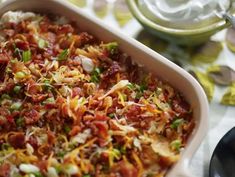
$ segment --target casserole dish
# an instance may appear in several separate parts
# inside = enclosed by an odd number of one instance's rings
[[[188,165],[192,156],[200,144],[206,133],[207,127],[208,106],[207,104],[206,97],[202,89],[195,79],[185,71],[158,54],[132,39],[125,36],[114,30],[108,28],[101,22],[91,17],[86,16],[78,9],[72,5],[64,1],[52,0],[48,1],[44,0],[39,1],[35,0],[30,1],[26,0],[16,1],[18,0],[10,0],[0,5],[1,11],[1,15],[9,10],[13,11],[18,10],[45,13],[51,12],[68,18],[78,23],[82,28],[95,36],[98,36],[101,40],[108,41],[114,41],[118,42],[122,50],[133,58],[135,62],[139,63],[141,65],[145,66],[145,69],[151,72],[169,83],[177,89],[181,91],[192,107],[196,124],[195,128],[189,140],[187,147],[183,152],[181,158],[168,173],[168,176],[190,176],[190,172],[187,172]],[[101,36],[98,34],[104,34]]]

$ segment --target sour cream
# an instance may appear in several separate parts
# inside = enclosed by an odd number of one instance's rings
[[[9,23],[14,23],[16,24],[24,20],[35,17],[36,15],[34,13],[30,12],[14,11],[15,12],[11,11],[9,11],[4,14],[2,16],[0,20],[0,24]]]
[[[218,15],[228,10],[230,6],[231,2],[231,0],[139,0],[138,3],[140,9],[144,15],[153,21],[158,22],[162,22],[175,24],[175,26],[181,26],[194,25],[202,22],[209,21],[214,18],[218,19]]]

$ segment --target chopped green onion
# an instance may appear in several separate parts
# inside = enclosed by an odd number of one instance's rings
[[[24,72],[20,71],[16,73],[15,74],[16,79],[21,79],[25,78],[26,74]]]
[[[12,72],[11,68],[7,67],[6,68],[5,72],[8,73],[12,73]]]
[[[142,85],[141,83],[139,90],[142,92],[144,92],[144,90],[147,90],[147,86],[144,82]]]
[[[110,113],[108,116],[108,117],[113,118],[115,118],[115,114],[114,113]]]
[[[96,68],[92,71],[91,76],[91,82],[98,83],[100,79],[100,76],[101,72],[100,68]]]
[[[177,118],[179,119],[174,120],[170,126],[172,129],[176,129],[185,121],[181,118]]]
[[[176,140],[172,141],[170,145],[173,150],[179,151],[181,146],[181,141],[179,140]]]
[[[140,99],[143,95],[143,93],[141,92],[137,92],[136,95],[135,99]]]
[[[73,164],[66,164],[64,167],[63,171],[70,176],[77,174],[79,170],[78,166]]]
[[[157,88],[156,93],[158,95],[160,95],[162,92],[162,88]]]
[[[2,101],[3,99],[7,99],[10,100],[12,98],[7,94],[3,94],[1,97]]]
[[[62,171],[61,165],[60,167],[59,165],[55,167],[57,173],[63,172]],[[60,157],[63,157],[66,153],[64,150],[63,152],[63,156]]]
[[[11,146],[11,145],[7,143],[3,143],[1,146],[1,149],[3,150],[7,150],[12,147]]]
[[[16,63],[18,61],[17,58],[13,58],[15,59],[11,59],[10,62],[12,63]]]
[[[65,133],[68,134],[71,130],[71,128],[67,125],[65,125],[64,128]]]
[[[21,89],[21,86],[15,86],[13,90],[17,95],[20,91]]]
[[[55,101],[54,97],[50,97],[48,98],[42,102],[44,103],[42,104],[54,103]]]
[[[54,87],[51,85],[49,80],[45,80],[44,83],[43,89],[45,90],[49,90]]]
[[[29,50],[25,51],[23,51],[22,56],[22,60],[25,62],[27,62],[31,60],[31,51]]]
[[[66,151],[61,151],[57,153],[57,156],[60,157],[64,157],[66,153]],[[61,172],[61,167],[60,170]],[[57,168],[56,169],[57,171]]]
[[[114,148],[112,151],[112,154],[114,158],[119,159],[121,156],[121,152],[119,150]]]
[[[91,175],[87,174],[85,175],[82,176],[84,177],[91,177]]]
[[[24,124],[24,120],[21,116],[20,118],[16,119],[16,123],[17,127],[22,127]]]
[[[47,47],[48,44],[47,41],[43,40],[45,39],[40,38],[38,41],[38,44],[39,48],[44,49],[46,47]]]
[[[67,59],[69,54],[69,49],[64,49],[57,57],[58,62],[59,61],[63,61]]]
[[[156,175],[152,172],[149,172],[146,177],[154,177]]]
[[[21,50],[15,46],[14,45],[15,49],[14,52],[15,54],[20,56],[22,58],[21,54]]]
[[[35,172],[32,174],[36,177],[45,177],[40,173],[42,172]]]
[[[131,90],[135,88],[134,84],[130,83],[126,86],[129,87],[127,88]]]
[[[16,102],[12,104],[10,108],[12,111],[15,110],[19,110],[21,108],[22,104],[21,102]]]
[[[120,149],[120,151],[122,154],[126,154],[126,147],[124,146],[123,145]]]
[[[117,51],[118,47],[118,43],[116,42],[113,42],[109,43],[104,45],[104,46],[110,53],[111,54],[115,54]]]

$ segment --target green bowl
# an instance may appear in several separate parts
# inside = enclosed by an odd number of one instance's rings
[[[206,41],[214,34],[223,29],[227,28],[231,26],[231,23],[227,20],[222,19],[212,23],[212,24],[207,26],[194,29],[179,29],[163,26],[152,21],[145,16],[138,7],[137,0],[126,0],[130,10],[137,20],[141,23],[144,28],[155,35],[168,41],[182,45],[197,45]]]

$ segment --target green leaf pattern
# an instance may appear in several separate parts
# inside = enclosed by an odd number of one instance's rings
[[[203,45],[196,48],[195,54],[192,58],[192,62],[194,65],[204,63],[211,63],[215,62],[223,48],[222,44],[220,42],[210,41]]]
[[[193,71],[191,71],[192,75],[197,79],[203,88],[206,94],[209,101],[211,101],[214,95],[215,85],[212,79],[205,73],[201,72],[197,70]]]
[[[127,4],[126,4],[125,0],[113,0],[113,2],[112,2],[108,0],[93,0],[91,4],[92,4],[92,10],[93,10],[95,15],[99,18],[104,18],[108,16],[109,12],[113,15],[115,20],[116,20],[120,27],[124,27],[133,17],[131,13],[128,8]],[[68,1],[81,8],[82,8],[86,7],[89,1],[87,0],[68,0]]]
[[[108,11],[108,4],[107,0],[97,0],[95,1],[94,1],[93,5],[93,9],[95,13],[99,18],[103,18],[107,15]]]
[[[67,0],[70,2],[79,7],[85,7],[87,4],[87,0]]]
[[[114,10],[113,8],[114,14],[114,15],[120,26],[122,27],[128,22],[132,19],[132,16],[128,8],[126,2],[125,4],[125,0],[117,0],[114,4]]]
[[[224,95],[221,100],[221,104],[235,106],[235,83],[233,83],[229,88],[228,90]]]

